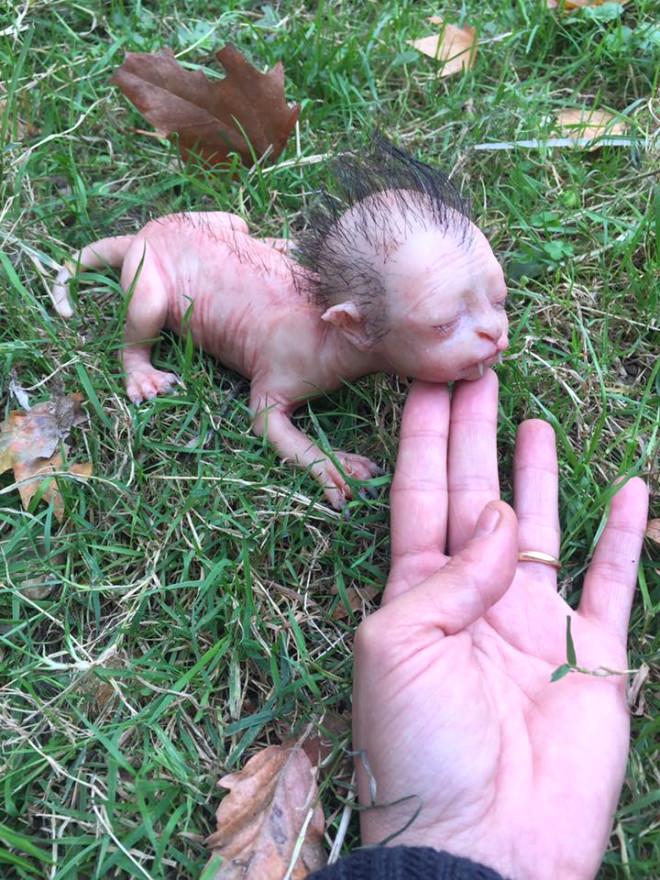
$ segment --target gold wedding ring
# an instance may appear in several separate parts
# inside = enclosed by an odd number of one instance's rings
[[[518,560],[522,562],[534,562],[548,565],[558,570],[561,566],[560,560],[556,557],[541,551],[529,550],[519,552],[518,556]]]

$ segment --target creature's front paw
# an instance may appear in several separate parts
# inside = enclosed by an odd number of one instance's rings
[[[330,503],[335,509],[340,510],[344,508],[347,501],[353,497],[353,493],[346,479],[329,459],[322,467],[319,476],[324,489],[324,494]],[[334,455],[342,467],[346,475],[360,481],[370,479],[382,473],[382,469],[377,465],[365,457],[340,451],[335,451]]]
[[[137,404],[170,391],[180,382],[175,374],[158,370],[150,366],[135,369],[128,374],[126,382],[127,394],[132,403]]]

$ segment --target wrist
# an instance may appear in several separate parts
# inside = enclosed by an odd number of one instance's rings
[[[369,847],[356,850],[341,861],[341,878],[355,878],[376,877],[380,880],[400,880],[400,878],[426,878],[426,880],[508,880],[494,870],[473,860],[455,856],[443,851],[437,851],[429,847],[391,846],[393,847]],[[326,874],[324,870],[317,874],[311,875],[315,880],[336,880],[338,875],[331,867]]]
[[[537,845],[532,841],[535,835],[518,828],[515,837],[505,829],[496,829],[486,821],[469,828],[450,828],[446,822],[431,823],[423,821],[423,811],[413,820],[416,808],[411,802],[380,808],[370,808],[361,813],[361,837],[363,846],[410,847],[425,847],[460,858],[468,859],[492,870],[508,880],[594,880],[598,872],[598,864],[592,868],[580,863],[580,853],[575,861],[568,852],[550,852],[540,840]],[[408,806],[403,820],[403,813],[402,806]]]
[[[490,845],[491,835],[484,831],[484,822],[477,822],[469,827],[462,826],[430,816],[430,811],[423,808],[417,799],[411,798],[381,807],[369,807],[361,813],[361,839],[364,846],[409,847],[427,847],[439,852],[444,852],[459,858],[466,858],[485,866],[498,873],[507,880],[527,880],[516,867],[505,843],[508,838],[506,834],[493,836],[498,842],[496,848]],[[533,880],[541,880],[541,875],[536,875]]]

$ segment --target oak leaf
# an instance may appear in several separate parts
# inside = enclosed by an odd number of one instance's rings
[[[296,124],[300,109],[298,105],[288,105],[284,96],[284,70],[280,61],[268,73],[260,73],[233,45],[225,45],[215,56],[227,72],[223,80],[210,80],[202,71],[186,71],[176,60],[173,52],[167,47],[157,54],[127,53],[123,63],[112,76],[111,83],[116,84],[143,115],[160,131],[168,135],[177,135],[180,152],[185,160],[194,152],[211,165],[225,163],[230,153],[237,153],[245,165],[250,166],[270,149],[271,162],[279,156]]]
[[[64,505],[54,474],[63,470],[62,456],[57,448],[68,435],[72,427],[86,421],[86,415],[82,408],[83,396],[78,393],[57,397],[33,407],[27,412],[12,411],[4,422],[0,423],[0,475],[11,468],[16,479],[23,506],[27,509],[33,496],[40,490],[44,499],[53,503],[55,516],[61,521],[64,515]],[[92,474],[92,464],[87,462],[70,465],[67,472],[85,479]]]
[[[561,130],[577,139],[592,139],[597,142],[587,147],[589,151],[599,149],[597,139],[605,135],[612,136],[626,135],[627,127],[623,122],[617,121],[615,116],[609,111],[589,109],[565,109],[555,114],[556,122]]]
[[[223,777],[218,783],[231,791],[221,802],[216,814],[217,829],[206,842],[214,851],[203,875],[205,880],[279,880],[286,875],[293,880],[301,880],[326,863],[323,849],[324,817],[321,807],[317,803],[318,793],[314,769],[305,752],[300,747],[269,746],[252,757],[241,771]],[[300,849],[291,873],[287,873],[301,837]]]
[[[440,73],[440,77],[447,77],[472,68],[475,62],[477,49],[477,34],[476,29],[468,25],[461,27],[449,24],[445,24],[441,18],[434,16],[428,20],[434,24],[442,26],[441,33],[424,37],[410,42],[413,47],[424,54],[444,63]]]

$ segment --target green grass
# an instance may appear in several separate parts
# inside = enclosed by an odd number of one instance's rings
[[[658,152],[643,149],[474,151],[478,143],[550,136],[554,111],[589,104],[620,112],[639,141],[653,132],[659,34],[653,0],[560,17],[534,2],[454,4],[448,20],[475,24],[484,40],[473,72],[441,80],[434,62],[412,51],[406,42],[428,32],[425,16],[439,11],[431,2],[226,3],[12,0],[0,13],[0,67],[6,91],[0,116],[2,176],[0,184],[0,417],[18,406],[9,389],[12,378],[29,392],[32,404],[56,393],[83,390],[91,423],[72,435],[71,457],[94,461],[95,476],[88,484],[66,483],[67,519],[60,526],[45,503],[23,512],[9,475],[0,477],[0,740],[0,875],[4,878],[195,878],[206,861],[203,839],[213,827],[217,778],[260,747],[350,708],[351,638],[360,615],[337,616],[349,588],[383,587],[388,567],[387,482],[377,501],[355,501],[348,522],[328,510],[314,481],[282,464],[249,430],[247,383],[173,337],[160,344],[156,360],[184,378],[186,390],[137,408],[127,404],[116,355],[121,343],[122,302],[115,276],[93,272],[80,295],[75,319],[66,324],[54,315],[46,292],[55,264],[90,239],[137,228],[147,217],[195,207],[237,211],[261,234],[293,233],[324,174],[324,162],[288,164],[231,176],[182,167],[173,146],[134,131],[148,126],[107,81],[126,51],[152,51],[169,44],[188,63],[216,70],[211,51],[229,39],[262,67],[285,61],[288,98],[302,103],[298,154],[294,138],[279,163],[324,155],[345,144],[360,144],[374,123],[421,157],[448,169],[473,198],[475,213],[507,268],[511,291],[512,349],[501,370],[501,468],[510,464],[515,425],[528,415],[548,418],[557,430],[561,467],[563,589],[574,599],[616,475],[645,474],[657,493],[658,369],[658,196],[652,188]],[[631,626],[630,666],[652,670],[635,705],[630,766],[601,878],[648,878],[660,876],[658,805],[658,567],[647,544]],[[374,376],[301,413],[311,434],[393,465],[405,382]],[[335,837],[351,778],[339,736],[323,785],[329,842]],[[354,822],[345,846],[357,840]]]

